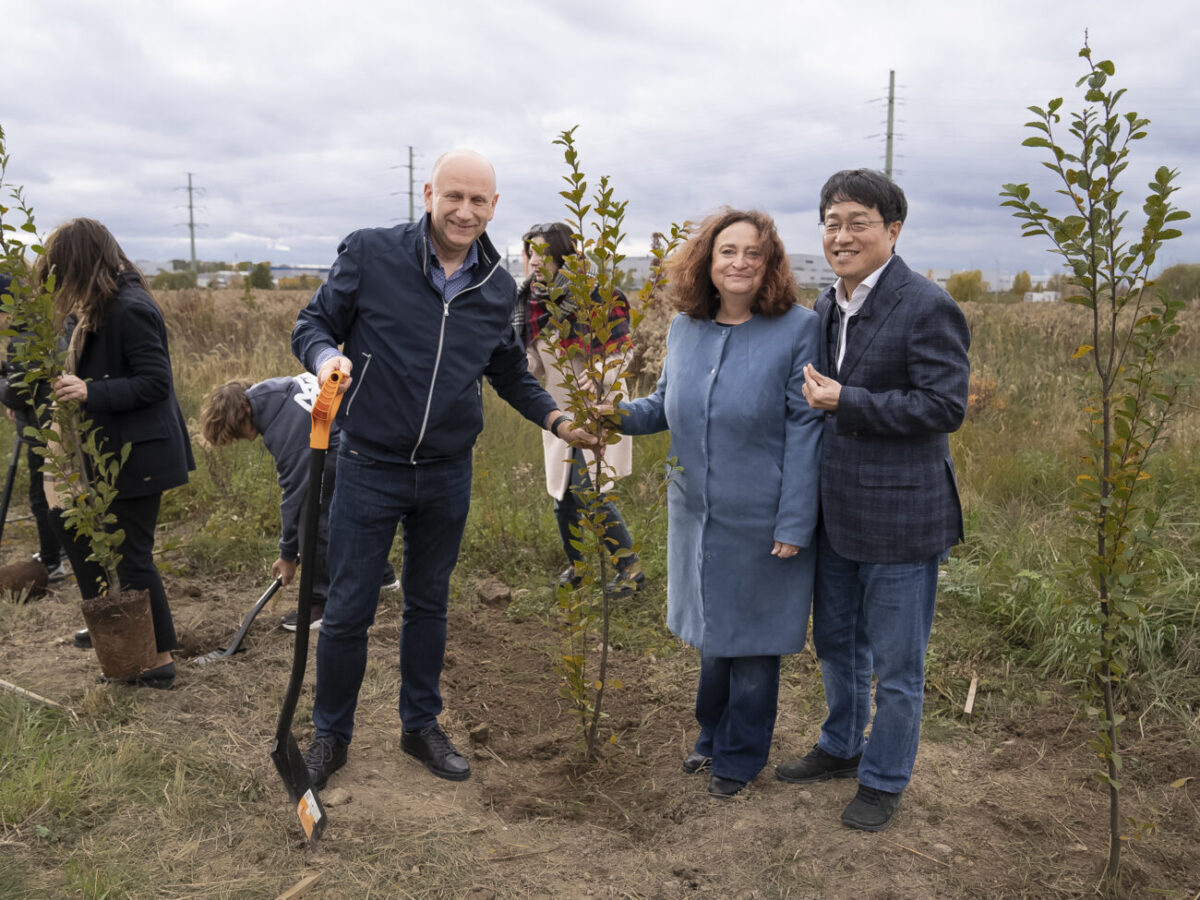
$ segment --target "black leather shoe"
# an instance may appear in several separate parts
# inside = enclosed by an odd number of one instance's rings
[[[802,758],[779,765],[776,769],[776,777],[785,782],[801,784],[813,783],[836,778],[847,778],[856,777],[861,754],[848,759],[836,757],[822,750],[818,745],[814,745],[807,755]]]
[[[125,679],[112,678],[102,675],[98,677],[97,682],[103,684],[123,684],[135,686],[142,686],[160,689],[170,689],[173,685],[176,675],[176,668],[173,661],[145,671],[134,677]]]
[[[682,764],[683,771],[687,774],[694,774],[705,768],[709,768],[711,764],[711,757],[704,755],[697,751],[693,751],[684,760]]]
[[[470,774],[470,767],[465,757],[459,753],[436,722],[424,729],[402,732],[401,750],[424,763],[431,772],[438,777],[454,781],[466,780]]]
[[[708,788],[708,793],[712,796],[722,799],[730,799],[739,793],[745,786],[745,782],[729,779],[722,778],[714,774],[710,776]]]
[[[860,784],[855,797],[842,813],[841,822],[848,827],[871,832],[883,831],[890,826],[893,817],[900,803],[901,793],[890,793]]]
[[[305,765],[313,788],[319,791],[325,787],[331,775],[346,764],[348,747],[334,736],[317,734],[305,754]]]
[[[73,642],[74,646],[80,649],[92,649],[92,643],[89,631],[85,628],[74,633],[73,638]]]

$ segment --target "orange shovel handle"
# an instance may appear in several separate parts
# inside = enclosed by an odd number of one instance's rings
[[[330,430],[342,397],[339,386],[343,376],[341,372],[334,370],[329,376],[322,387],[316,400],[313,405],[311,416],[312,424],[310,435],[310,449],[327,450],[329,446]]]

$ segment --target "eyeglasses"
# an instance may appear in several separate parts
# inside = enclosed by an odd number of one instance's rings
[[[844,229],[854,234],[863,234],[871,227],[877,224],[882,224],[884,220],[869,220],[857,219],[844,223],[836,221],[818,223],[819,231],[827,236],[835,236]]]

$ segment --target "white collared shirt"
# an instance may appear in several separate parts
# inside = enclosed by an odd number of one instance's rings
[[[840,369],[845,353],[849,320],[859,312],[884,270],[894,257],[893,255],[881,266],[866,277],[854,290],[850,297],[846,296],[843,280],[839,277],[835,283],[835,301],[838,307],[840,316],[836,368]]]

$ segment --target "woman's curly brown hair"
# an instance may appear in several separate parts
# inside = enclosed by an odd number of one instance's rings
[[[666,261],[671,300],[676,309],[695,319],[713,319],[719,310],[720,299],[711,278],[712,256],[717,237],[725,229],[740,222],[748,222],[756,228],[761,240],[765,271],[761,289],[751,306],[751,312],[767,317],[774,317],[784,314],[797,302],[797,287],[786,250],[777,232],[773,218],[757,210],[744,211],[725,207],[706,218],[683,246]]]
[[[252,383],[248,381],[231,381],[214,389],[206,399],[201,414],[201,430],[204,440],[215,447],[231,444],[244,436],[247,426],[253,422],[251,406],[246,394]]]

